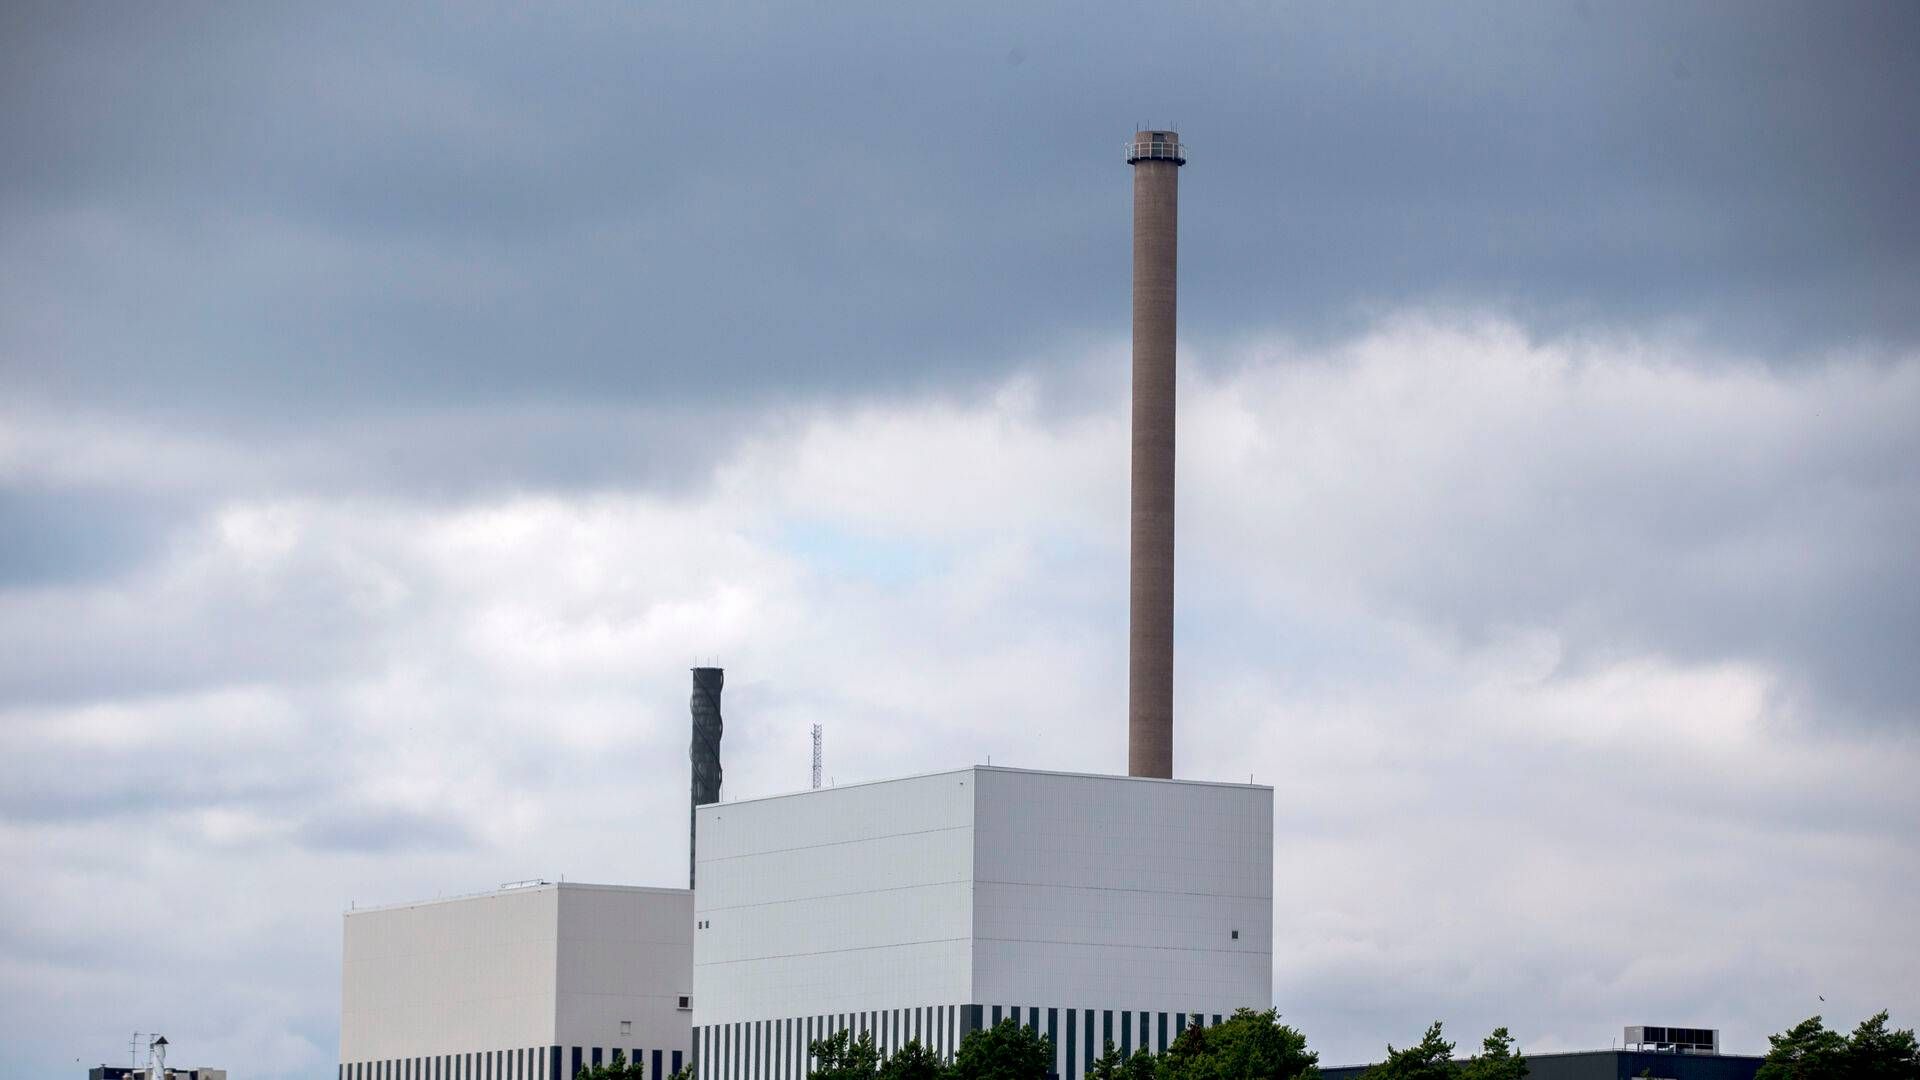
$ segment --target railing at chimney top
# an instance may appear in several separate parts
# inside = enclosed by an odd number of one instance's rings
[[[1186,159],[1186,147],[1182,142],[1160,139],[1133,139],[1127,143],[1127,160],[1129,164],[1142,160],[1170,160],[1183,165]]]

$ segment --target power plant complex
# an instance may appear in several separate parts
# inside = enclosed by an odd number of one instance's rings
[[[688,889],[528,881],[473,896],[350,911],[345,915],[339,1080],[565,1080],[620,1053],[659,1080],[691,1064],[701,1080],[804,1080],[811,1042],[841,1032],[870,1033],[883,1054],[915,1041],[950,1060],[968,1033],[1011,1019],[1049,1037],[1056,1077],[1078,1080],[1109,1042],[1125,1053],[1166,1050],[1184,1029],[1273,1004],[1273,788],[1176,779],[1173,771],[1176,343],[1178,180],[1187,152],[1173,130],[1138,130],[1126,147],[1133,173],[1132,398],[1127,777],[974,765],[885,781],[818,788],[798,792],[721,802],[722,671],[693,669]]]
[[[1272,996],[1272,788],[1172,780],[1175,343],[1178,172],[1186,153],[1174,131],[1139,131],[1126,147],[1134,180],[1133,399],[1128,778],[981,767],[720,804],[723,672],[693,669],[689,888],[682,890],[531,881],[472,896],[350,911],[344,921],[340,1080],[564,1080],[619,1053],[649,1066],[656,1078],[695,1063],[703,1080],[798,1080],[808,1072],[808,1044],[838,1031],[870,1032],[887,1053],[913,1040],[950,1057],[968,1032],[1012,1018],[1051,1037],[1059,1076],[1076,1078],[1106,1045],[1161,1050],[1190,1023],[1216,1023],[1239,1007],[1267,1007]]]
[[[1051,1037],[1058,1076],[1076,1079],[1107,1044],[1162,1051],[1187,1025],[1216,1023],[1240,1007],[1266,1008],[1272,999],[1272,788],[1173,780],[1174,459],[1178,174],[1186,153],[1175,131],[1141,130],[1126,145],[1134,169],[1133,400],[1128,751],[1129,777],[978,767],[720,804],[723,672],[693,669],[689,869],[687,890],[530,881],[482,894],[347,912],[344,927],[340,1080],[564,1080],[619,1053],[662,1076],[693,1063],[702,1080],[798,1080],[808,1072],[808,1043],[839,1031],[870,1032],[884,1052],[915,1040],[950,1058],[968,1032],[1012,1018]]]

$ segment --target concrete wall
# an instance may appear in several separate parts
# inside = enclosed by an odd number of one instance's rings
[[[1273,790],[1263,787],[982,769],[977,772],[973,1002],[1229,1014],[1238,1006],[1265,1008],[1271,1003]]]
[[[405,1080],[416,1072],[452,1078],[548,1072],[554,1046],[570,1061],[573,1047],[636,1050],[688,1051],[691,1013],[677,1009],[677,997],[691,991],[693,902],[687,890],[575,884],[550,885],[349,912],[344,921],[340,1060],[356,1080]]]
[[[340,1061],[369,1061],[520,1046],[544,1046],[553,1042],[558,941],[558,888],[549,886],[350,912],[345,916]]]
[[[708,806],[699,808],[694,983],[696,1023],[725,1024],[747,1019],[785,1017],[964,1002],[971,988],[971,960],[974,776],[970,770]]]
[[[570,884],[559,888],[557,999],[553,1042],[566,1046],[688,1049],[690,1045],[691,1012],[678,1009],[678,997],[692,994],[694,894],[682,889],[650,889]],[[621,1021],[631,1022],[631,1033],[621,1034]]]
[[[1186,1021],[1270,1004],[1272,949],[1272,792],[1270,788],[975,767],[954,772],[704,807],[699,813],[700,888],[695,897],[695,1023],[704,1080],[797,1080],[805,1074],[805,1043],[839,1029],[873,1030],[884,1050],[932,1033],[944,1050],[973,1025],[992,1023],[1003,1010],[1055,1037],[1061,1074],[1075,1077],[1109,1033],[1120,1046],[1160,1045]]]

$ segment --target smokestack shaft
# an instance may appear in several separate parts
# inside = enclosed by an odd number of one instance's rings
[[[720,698],[724,682],[723,668],[694,668],[691,703],[692,735],[690,751],[691,767],[691,793],[689,855],[689,889],[695,888],[697,821],[698,806],[718,802],[722,780],[720,744],[723,731]]]
[[[1175,132],[1138,132],[1128,156],[1134,167],[1133,270],[1129,695],[1129,775],[1172,778],[1175,494],[1175,356],[1178,200],[1178,171],[1185,157]]]

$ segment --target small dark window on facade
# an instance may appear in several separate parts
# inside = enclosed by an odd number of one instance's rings
[[[1232,931],[1232,939],[1237,940],[1239,939],[1239,931],[1236,929]]]

